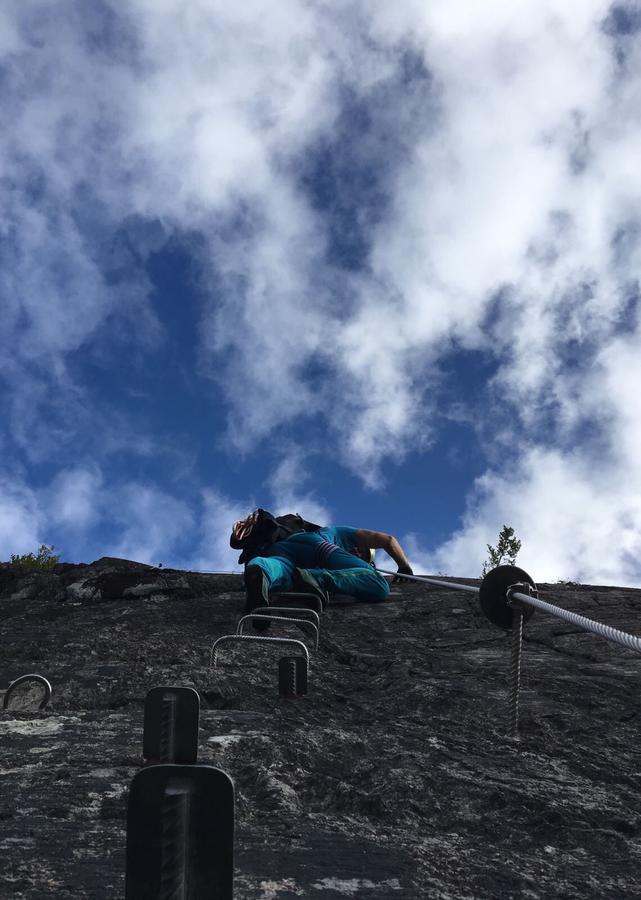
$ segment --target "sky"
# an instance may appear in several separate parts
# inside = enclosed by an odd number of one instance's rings
[[[50,544],[65,562],[88,562],[106,554],[167,566],[215,571],[238,571],[237,554],[228,545],[231,524],[259,505],[277,514],[296,511],[311,521],[385,531],[398,537],[417,572],[476,577],[503,524],[509,524],[523,544],[517,561],[536,580],[641,586],[641,165],[641,4],[586,0],[490,0],[486,2],[338,0],[189,0],[4,0],[0,13],[0,560]]]

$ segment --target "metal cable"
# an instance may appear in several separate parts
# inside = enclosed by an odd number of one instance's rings
[[[511,660],[511,685],[510,708],[511,712],[510,721],[510,733],[513,739],[518,739],[519,707],[521,672],[523,621],[524,617],[521,609],[513,609]]]
[[[421,582],[425,582],[436,585],[475,593],[479,593],[479,588],[474,586],[453,582],[434,579],[424,576],[416,576],[397,572],[393,572],[377,568],[379,573]]]
[[[508,590],[508,595],[541,610],[580,627],[601,637],[635,651],[641,653],[641,638],[606,625],[573,612],[553,605],[535,597],[519,592]]]
[[[515,598],[543,611],[569,622],[606,639],[619,644],[627,648],[641,653],[641,638],[559,607],[535,597],[508,589],[507,595]],[[424,576],[413,576],[377,569],[383,574],[394,575],[416,581],[429,583],[456,589],[465,590],[478,593],[479,588],[452,582],[447,582],[429,578]]]

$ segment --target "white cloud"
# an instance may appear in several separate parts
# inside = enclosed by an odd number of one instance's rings
[[[208,571],[241,571],[237,564],[238,552],[229,546],[232,524],[260,505],[254,496],[235,500],[212,486],[197,496],[180,494],[152,483],[108,479],[97,465],[60,470],[49,483],[37,491],[29,488],[20,477],[0,479],[0,559],[8,559],[12,553],[34,552],[41,543],[54,544],[65,562],[87,562],[101,555],[122,557],[149,564]],[[327,509],[312,494],[301,490],[308,477],[301,452],[291,447],[290,452],[277,469],[267,488],[268,505],[275,515],[297,511],[305,518],[326,525],[330,519]]]
[[[395,194],[394,213],[379,226],[372,259],[376,274],[403,299],[397,319],[412,322],[404,343],[432,346],[453,337],[464,345],[493,351],[494,347],[479,331],[490,296],[504,285],[512,285],[511,303],[521,315],[505,329],[503,350],[516,344],[514,358],[507,358],[506,379],[515,383],[526,377],[529,388],[544,386],[543,370],[553,355],[554,312],[566,293],[577,289],[584,280],[599,279],[599,303],[611,312],[618,299],[608,291],[612,284],[607,244],[623,211],[611,208],[617,197],[602,182],[619,176],[605,172],[597,153],[583,176],[571,176],[570,163],[574,130],[586,130],[594,144],[616,118],[603,120],[612,102],[612,64],[606,41],[597,28],[608,4],[586,2],[581,13],[558,6],[524,3],[518,9],[497,3],[481,11],[468,4],[457,16],[441,7],[425,7],[425,56],[441,100],[440,119],[416,146],[411,164],[404,168]],[[546,256],[531,257],[532,249],[548,241],[560,256],[552,269]],[[563,246],[555,237],[557,212],[561,211],[571,224]]]
[[[94,524],[100,514],[99,505],[103,480],[102,473],[95,468],[90,469],[77,468],[60,472],[55,478],[44,499],[49,519],[55,524],[77,531],[86,530]]]
[[[269,480],[269,488],[273,501],[272,505],[274,515],[285,515],[291,513],[297,513],[307,520],[319,525],[329,525],[332,521],[331,513],[325,504],[315,495],[314,490],[306,487],[312,475],[314,467],[314,451],[290,444],[282,448],[283,454],[282,459],[275,468]]]
[[[612,464],[599,471],[583,454],[528,448],[513,471],[488,473],[478,479],[460,530],[433,552],[425,552],[416,536],[409,536],[410,555],[420,572],[440,571],[452,575],[478,577],[487,556],[486,544],[495,545],[503,524],[511,525],[523,545],[516,562],[540,583],[567,577],[580,582],[636,586],[641,579],[641,505],[639,501],[641,480],[638,473],[634,483],[622,482]]]
[[[12,554],[20,555],[37,551],[40,544],[45,542],[43,535],[43,518],[38,507],[37,500],[32,491],[23,485],[15,478],[5,475],[0,478],[0,560],[8,560]]]
[[[257,505],[251,498],[246,502],[233,500],[216,489],[210,488],[203,492],[202,501],[202,511],[198,526],[198,538],[196,550],[193,554],[186,557],[184,561],[180,561],[175,564],[195,571],[238,572],[242,568],[236,563],[240,552],[230,547],[229,540],[233,523],[246,516]]]
[[[96,465],[89,468],[80,467],[59,471],[48,484],[37,491],[29,488],[21,477],[3,478],[0,482],[0,559],[8,559],[12,553],[35,552],[41,543],[53,544],[64,562],[86,562],[103,555],[122,557],[154,565],[161,563],[167,565],[186,556],[183,545],[193,539],[207,523],[199,523],[196,505],[153,484],[130,481],[110,481]]]
[[[110,516],[119,525],[119,538],[112,548],[106,548],[105,554],[131,559],[154,565],[167,563],[167,554],[175,554],[175,547],[184,536],[191,533],[195,523],[193,512],[188,503],[174,497],[152,485],[130,483],[111,491],[108,500],[111,505]],[[107,503],[107,497],[102,503]]]
[[[215,488],[209,488],[202,492],[201,507],[197,527],[197,548],[195,553],[185,556],[176,564],[193,570],[216,571],[240,571],[237,561],[240,552],[230,548],[229,539],[234,522],[245,517],[259,505],[276,515],[297,512],[309,521],[327,525],[330,521],[330,515],[325,505],[315,496],[314,492],[304,489],[310,477],[309,467],[312,462],[296,445],[288,445],[283,452],[283,459],[275,468],[266,486],[266,499],[249,496],[245,499],[236,499]]]

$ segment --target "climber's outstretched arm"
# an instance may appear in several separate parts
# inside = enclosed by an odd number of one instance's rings
[[[385,550],[398,566],[399,572],[406,574],[413,574],[408,560],[398,540],[392,535],[386,533],[362,529],[358,529],[356,533],[356,538],[359,549],[366,550],[369,548]]]

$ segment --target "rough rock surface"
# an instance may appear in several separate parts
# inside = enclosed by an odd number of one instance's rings
[[[396,585],[387,604],[335,602],[323,614],[319,652],[311,650],[310,694],[297,700],[278,699],[276,668],[280,652],[271,648],[224,649],[217,670],[209,668],[209,651],[215,638],[233,631],[243,600],[241,578],[170,571],[107,558],[87,566],[60,565],[49,575],[19,577],[0,565],[1,690],[16,676],[34,671],[47,675],[54,689],[48,709],[0,711],[0,898],[115,898],[124,896],[127,787],[141,764],[143,705],[147,690],[158,685],[185,685],[197,688],[202,702],[199,759],[230,773],[236,787],[236,898],[298,898],[453,898],[641,898],[640,656],[539,613],[525,629],[520,743],[507,739],[510,639],[482,617],[475,594],[415,584]],[[641,635],[641,591],[609,587],[541,585],[542,596],[619,628]],[[285,625],[269,632],[301,638],[295,626]]]

